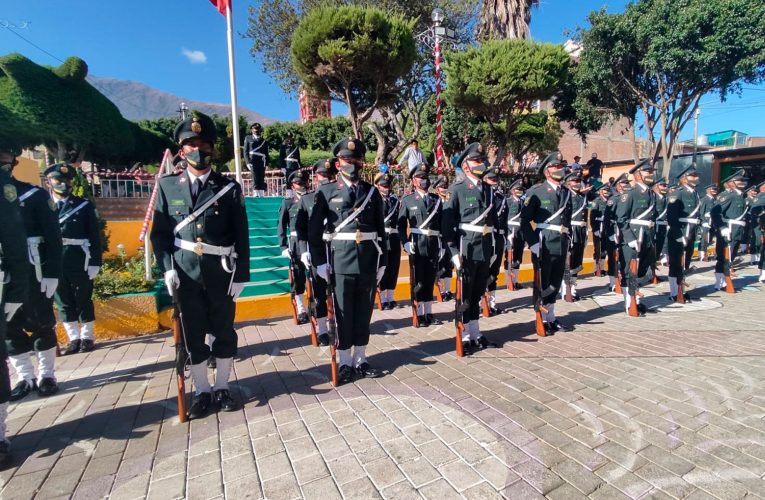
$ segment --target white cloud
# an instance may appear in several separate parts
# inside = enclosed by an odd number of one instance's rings
[[[182,46],[181,53],[193,64],[204,64],[207,62],[207,58],[206,54],[202,51],[198,50],[190,50]]]

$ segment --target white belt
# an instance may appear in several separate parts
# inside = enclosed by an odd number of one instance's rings
[[[386,227],[385,230],[386,233],[391,234],[396,234],[397,232],[397,228],[391,227]]]
[[[702,222],[702,227],[707,228],[711,228],[711,224],[708,222],[704,222],[703,224]]]
[[[505,234],[505,230],[501,229],[497,229],[499,230],[494,231],[500,235],[504,235]]]
[[[468,231],[480,233],[484,235],[491,234],[493,231],[493,227],[484,225],[482,226],[474,224],[465,223],[461,223],[458,228]]]
[[[647,227],[654,227],[655,223],[652,221],[640,219],[631,219],[629,222],[630,224],[635,225]]]
[[[664,226],[668,225],[668,222],[664,220],[660,220],[655,222],[655,224],[659,226]]]
[[[681,222],[693,224],[698,224],[702,221],[700,219],[696,218],[679,218],[680,223]]]
[[[235,255],[235,246],[217,246],[208,244],[201,242],[195,242],[179,239],[181,238],[175,238],[175,246],[181,249],[193,252],[199,256],[206,254],[209,255],[228,256]]]
[[[90,241],[87,239],[62,238],[62,244],[68,246],[80,246],[85,254],[84,269],[86,272],[88,269],[89,261],[91,257],[90,250]]]
[[[508,226],[513,226],[520,227],[520,222],[516,221],[508,221]]]
[[[356,241],[357,244],[366,241],[372,240],[376,242],[378,236],[377,232],[365,232],[358,231],[354,232],[343,232],[337,233],[332,236],[332,233],[324,233],[323,238],[324,241],[340,240],[345,241]]]
[[[600,218],[594,218],[595,221],[602,221],[605,219],[602,217],[598,217]]]
[[[729,225],[730,224],[741,226],[746,226],[746,222],[741,220],[736,220],[730,219],[726,221]]]
[[[571,221],[571,225],[574,226],[581,227],[585,227],[586,224],[585,221]]]
[[[27,237],[27,242],[29,262],[34,266],[36,279],[41,283],[42,277],[41,260],[39,252],[39,246],[44,240],[42,236]]]
[[[430,229],[423,229],[415,227],[409,229],[412,234],[415,234],[427,236],[439,236],[440,232],[436,230]]]
[[[544,229],[553,231],[558,232],[562,234],[568,234],[568,228],[565,227],[561,225],[557,225],[545,223],[541,223],[537,224],[537,229]]]
[[[290,231],[289,236],[292,237],[297,237],[297,232],[295,231]]]

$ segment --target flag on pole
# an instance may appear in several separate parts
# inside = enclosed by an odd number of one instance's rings
[[[231,0],[210,0],[210,1],[222,15],[226,16],[226,11],[228,6],[230,9],[230,4]]]

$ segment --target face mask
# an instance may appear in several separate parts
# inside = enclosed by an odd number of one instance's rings
[[[65,183],[58,183],[60,184],[52,185],[52,187],[53,191],[58,194],[62,196],[65,196],[69,194],[71,189],[69,185]]]
[[[379,184],[378,189],[382,196],[387,196],[389,193],[391,188],[380,185]]]
[[[550,170],[550,177],[554,180],[558,182],[562,181],[565,175],[565,173],[563,169],[557,169],[555,170]]]
[[[688,177],[687,180],[688,185],[694,188],[698,185],[699,179],[700,178],[694,177]]]
[[[643,182],[648,186],[652,186],[655,182],[655,176],[652,174],[644,174],[642,178],[643,178]]]
[[[419,181],[419,186],[421,190],[427,190],[430,186],[430,180],[427,178],[421,178]]]
[[[302,195],[306,193],[307,189],[305,186],[299,185],[294,190],[297,194]]]
[[[198,170],[205,170],[211,166],[212,160],[212,155],[199,149],[197,149],[185,154],[185,158],[189,165],[193,167]]]
[[[342,175],[352,182],[357,182],[359,179],[358,167],[354,164],[346,164],[341,166],[341,171]]]
[[[481,178],[484,176],[488,169],[488,163],[485,162],[478,165],[470,167],[470,172],[474,175],[479,178]]]

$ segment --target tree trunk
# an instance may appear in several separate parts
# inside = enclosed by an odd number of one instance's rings
[[[631,143],[633,159],[636,164],[640,159],[640,151],[638,150],[636,130],[635,131],[634,120],[630,120],[631,138]]]
[[[529,25],[531,17],[531,8],[539,5],[539,0],[483,0],[478,29],[478,38],[482,40],[491,39],[504,39],[511,38],[524,39],[529,36]]]
[[[388,145],[388,141],[386,135],[378,123],[373,121],[367,124],[368,129],[373,133],[377,140],[377,147],[375,159],[375,164],[380,164],[384,158]]]

